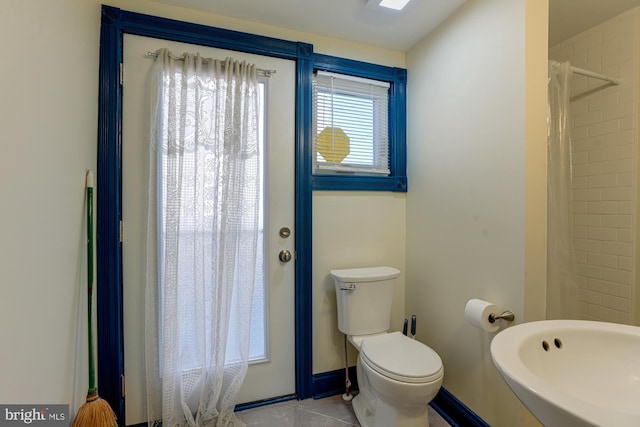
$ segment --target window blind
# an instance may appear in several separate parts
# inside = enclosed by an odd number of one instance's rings
[[[389,175],[389,128],[388,123],[389,83],[345,75],[319,71],[314,74],[313,88],[314,122],[314,174],[339,173]]]

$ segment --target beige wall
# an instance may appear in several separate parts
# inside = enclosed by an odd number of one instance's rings
[[[520,405],[499,375],[491,360],[489,349],[491,335],[472,326],[464,320],[464,306],[470,298],[482,298],[514,311],[518,322],[522,322],[525,311],[540,315],[540,302],[525,305],[525,293],[529,293],[525,269],[531,268],[540,275],[544,262],[544,250],[540,243],[527,246],[527,239],[533,231],[545,231],[544,224],[545,204],[537,206],[532,203],[543,199],[545,185],[544,166],[546,87],[544,68],[546,52],[546,2],[529,3],[524,0],[492,0],[467,3],[451,18],[408,53],[409,176],[410,190],[407,196],[407,245],[406,310],[423,319],[417,337],[434,348],[442,357],[445,371],[444,386],[492,426],[513,426],[522,424]],[[544,292],[529,292],[537,299]],[[525,51],[534,54],[534,59],[526,58]],[[536,286],[544,288],[544,280]],[[527,156],[534,155],[531,164]],[[539,41],[532,40],[537,33]]]
[[[337,328],[336,300],[334,283],[329,275],[331,269],[363,267],[387,265],[402,271],[395,290],[393,303],[391,330],[401,330],[405,314],[404,299],[405,275],[405,237],[406,193],[370,192],[334,192],[323,191],[313,193],[313,304],[314,308],[313,329],[313,373],[344,369],[344,336]],[[356,353],[349,343],[349,365],[356,365]]]

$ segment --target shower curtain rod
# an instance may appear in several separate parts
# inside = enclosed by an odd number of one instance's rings
[[[590,77],[606,81],[614,85],[620,85],[622,80],[612,78],[605,75],[600,74],[572,66],[571,68],[574,73],[582,75],[588,77]]]

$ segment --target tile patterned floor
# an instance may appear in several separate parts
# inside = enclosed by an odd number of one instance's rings
[[[242,411],[235,414],[250,427],[343,427],[360,426],[356,418],[350,403],[343,400],[340,395],[317,400],[310,399],[299,401],[294,400]],[[429,407],[429,413],[430,427],[451,427],[439,414]]]

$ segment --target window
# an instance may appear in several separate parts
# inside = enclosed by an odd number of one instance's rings
[[[318,71],[314,76],[313,102],[314,112],[314,173],[345,173],[382,175],[386,176],[390,175],[388,142],[389,138],[388,115],[388,101],[389,83],[337,74]]]
[[[210,123],[195,125],[195,120],[185,120],[183,129],[175,130],[177,120],[170,120],[171,111],[193,117],[198,116],[191,105],[197,105],[206,110],[209,93],[202,96],[203,100],[196,96],[197,88],[213,86],[201,77],[191,77],[190,81],[178,69],[172,79],[163,79],[162,127],[163,145],[168,146],[171,135],[182,132],[186,135],[186,149],[179,151],[182,157],[180,178],[170,173],[175,167],[169,167],[171,155],[167,149],[161,150],[161,172],[159,176],[161,188],[161,201],[159,205],[159,221],[165,225],[168,221],[167,209],[177,210],[185,214],[174,215],[179,223],[180,235],[169,235],[163,226],[158,237],[161,241],[160,248],[166,248],[168,237],[178,249],[175,270],[177,289],[173,295],[176,300],[177,312],[176,320],[180,333],[178,339],[181,357],[179,362],[182,372],[200,369],[212,362],[201,358],[213,353],[210,347],[215,345],[215,340],[202,342],[202,330],[193,325],[204,325],[208,328],[215,323],[215,314],[208,309],[215,304],[207,304],[204,312],[194,309],[193,302],[203,298],[203,287],[218,286],[210,277],[202,278],[203,271],[211,277],[214,264],[208,259],[203,259],[203,255],[215,256],[220,241],[211,238],[211,233],[220,234],[226,233],[214,213],[201,214],[207,219],[203,223],[198,215],[187,213],[197,210],[207,196],[197,191],[205,189],[191,184],[204,173],[203,169],[214,163],[206,144],[197,144],[192,136],[206,128]],[[248,167],[246,172],[251,175],[250,181],[257,180],[260,190],[258,194],[250,194],[239,203],[258,204],[257,230],[247,229],[242,231],[250,239],[250,234],[257,233],[257,245],[250,327],[249,361],[255,363],[266,361],[268,356],[266,311],[267,295],[264,255],[264,175],[259,173],[264,167],[266,89],[267,79],[260,78],[257,88],[257,139],[260,168],[255,169]],[[230,310],[225,363],[235,363],[240,360],[241,326],[238,322],[244,318],[239,314],[245,299],[234,290]],[[165,261],[165,249],[160,252],[160,300],[164,298],[166,282]],[[180,197],[168,192],[168,180],[184,180],[183,190]],[[163,349],[163,334],[158,334],[159,349]],[[162,367],[163,352],[159,351],[159,360]],[[183,91],[180,82],[189,83]],[[200,350],[203,345],[208,346],[205,352]],[[170,105],[170,99],[176,102],[176,106]],[[172,91],[177,92],[171,96],[167,95]],[[220,188],[216,193],[224,191]],[[181,108],[183,101],[186,106]]]
[[[319,190],[407,191],[406,164],[406,70],[318,54],[314,54],[313,95],[313,117],[310,131],[312,142],[311,158],[312,166],[312,189]]]

